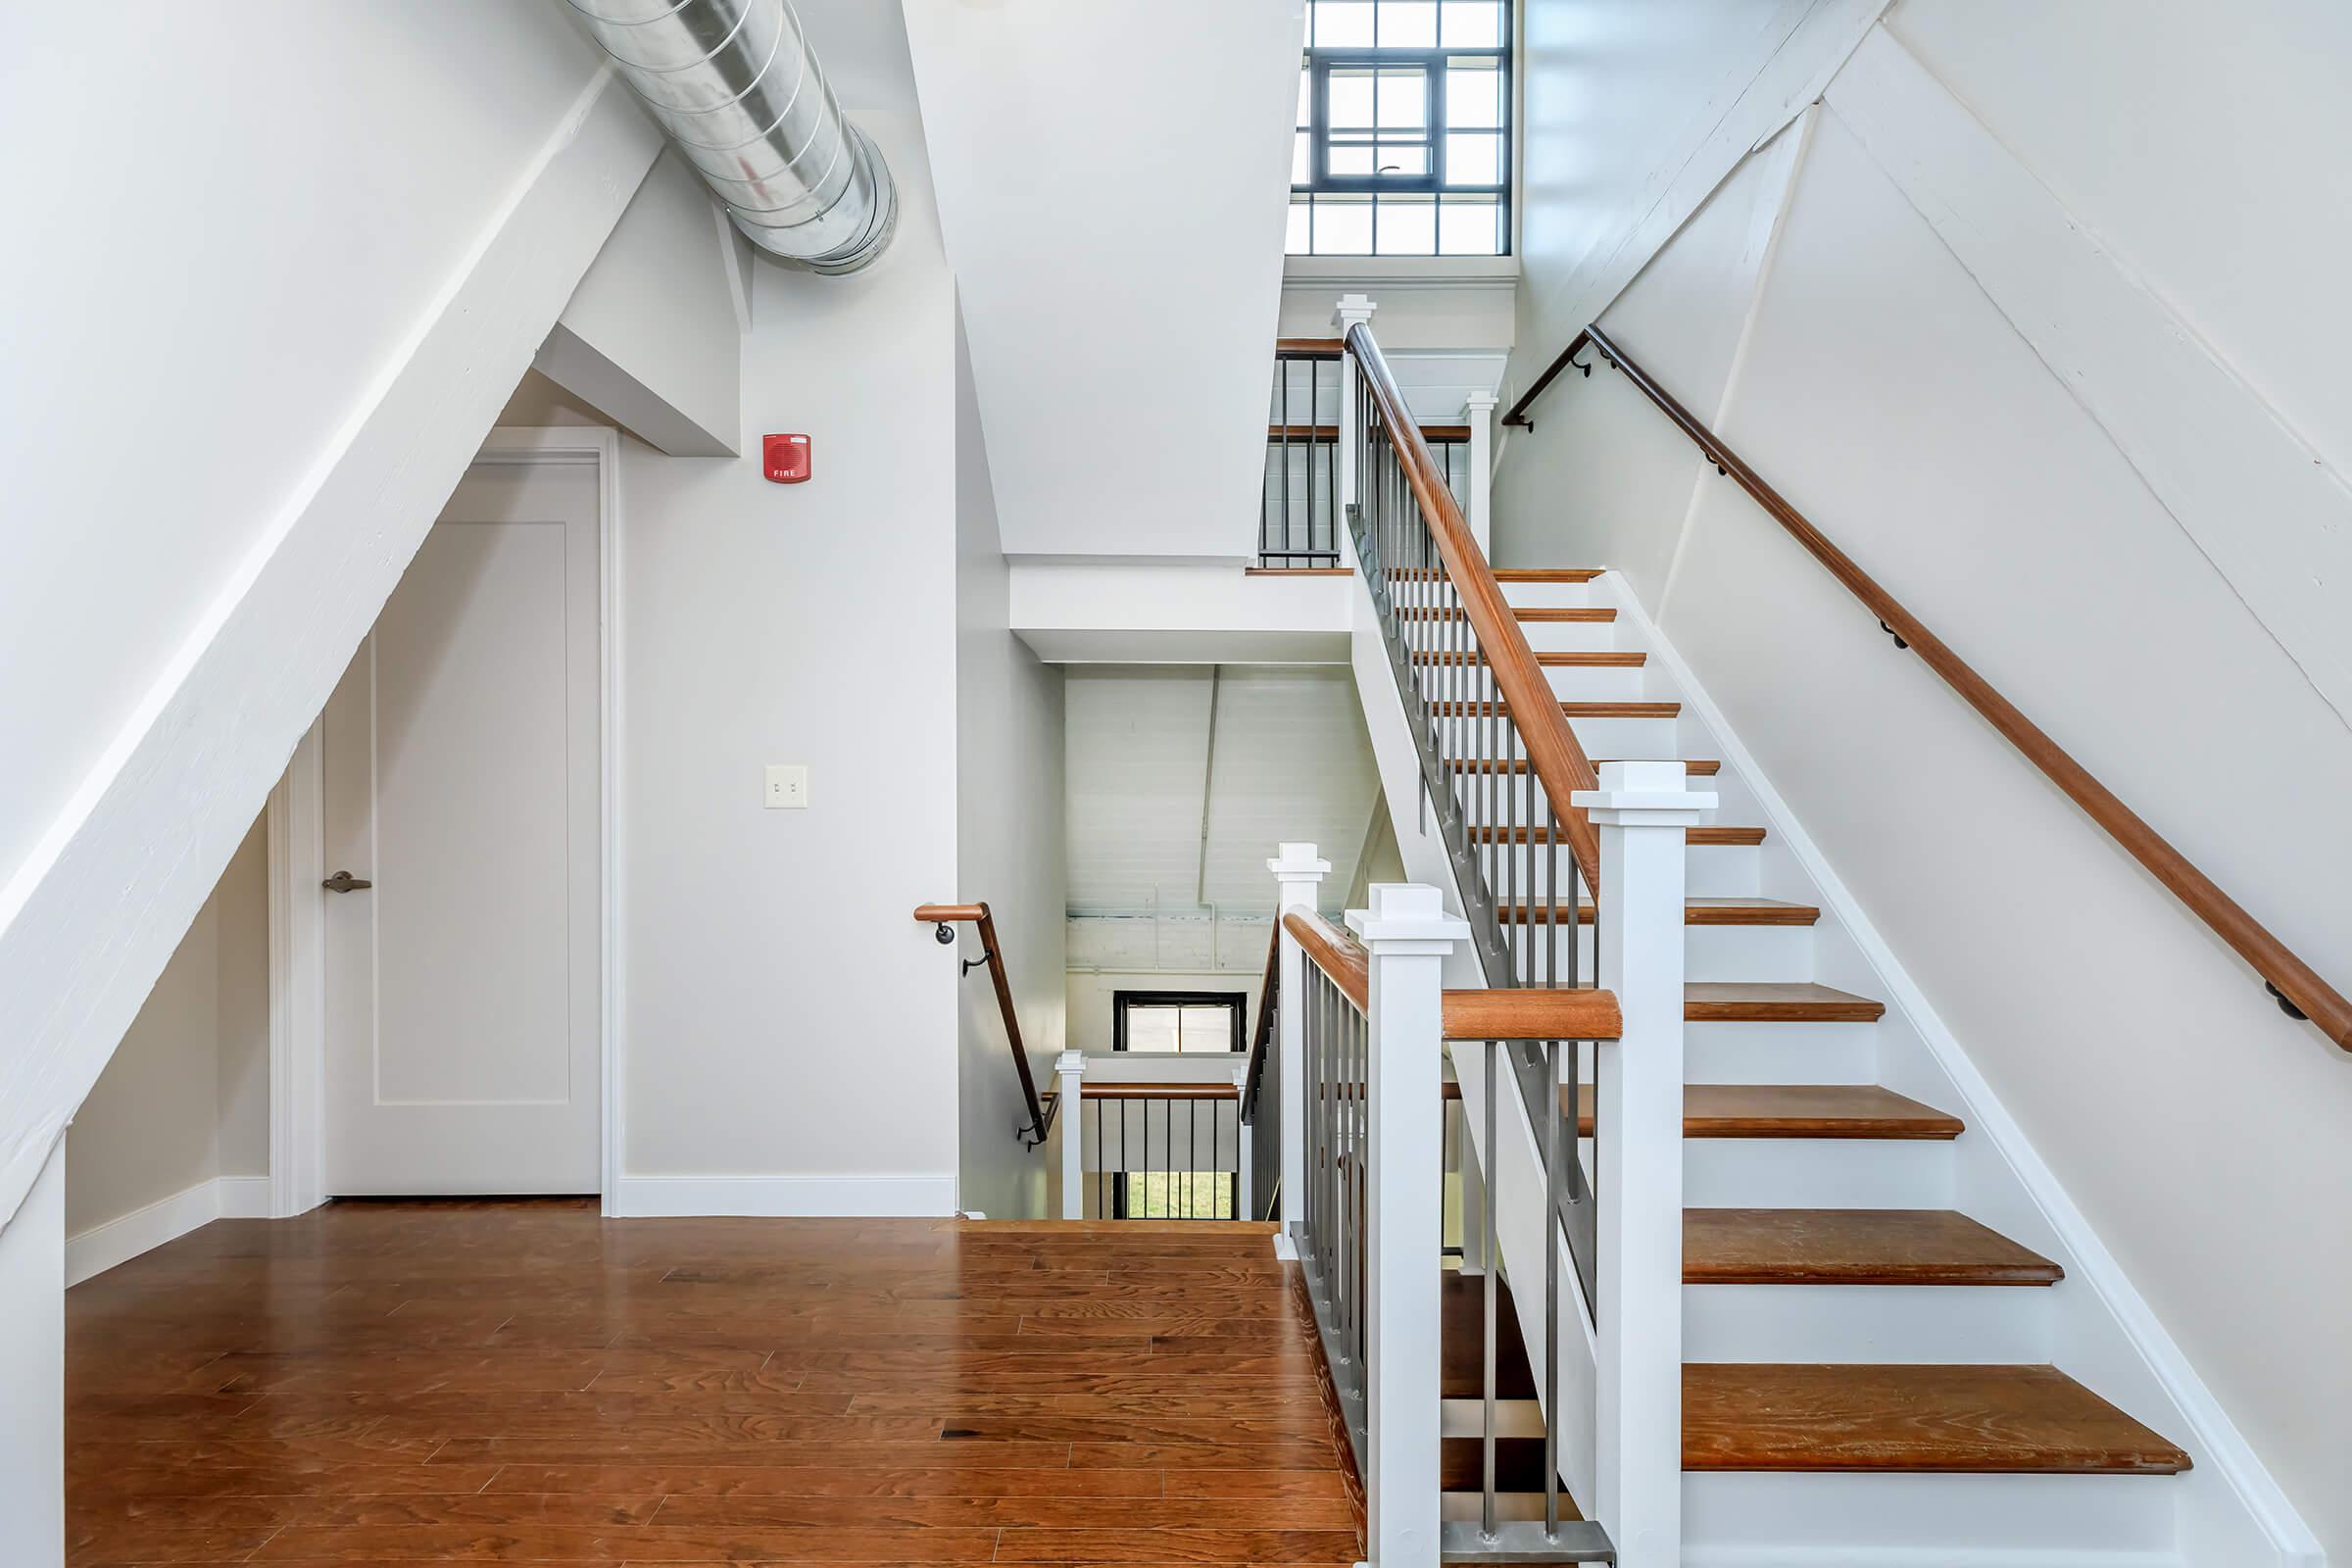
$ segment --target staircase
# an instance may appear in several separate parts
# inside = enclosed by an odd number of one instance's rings
[[[1880,1081],[1881,1001],[1821,983],[1815,962],[1822,912],[1792,857],[1778,852],[1744,780],[1721,764],[1713,736],[1663,688],[1603,594],[1598,570],[1496,570],[1493,574],[1583,750],[1592,758],[1679,758],[1721,798],[1713,821],[1688,832],[1686,952],[1684,1509],[1690,1559],[1851,1562],[1930,1547],[1952,1554],[1891,1560],[1984,1561],[1971,1552],[2116,1551],[2113,1561],[2168,1561],[2172,1498],[2157,1479],[2189,1468],[2184,1450],[2050,1363],[2059,1348],[2053,1295],[2067,1289],[2059,1264],[1953,1207],[1956,1151],[1970,1129],[1943,1106]],[[1476,747],[1488,700],[1473,694],[1430,701],[1436,772],[1458,782],[1459,832],[1492,882],[1581,888],[1573,853],[1539,790],[1479,788],[1482,777],[1525,775],[1523,756],[1491,765]],[[1494,919],[1522,938],[1522,975],[1545,965],[1564,982],[1594,973],[1590,897],[1581,897],[1573,929],[1556,912],[1544,954],[1545,905],[1494,896]],[[1425,643],[1449,617],[1400,607],[1389,633],[1410,645],[1410,667],[1445,670],[1453,654]],[[1558,1086],[1592,1161],[1592,1085]]]

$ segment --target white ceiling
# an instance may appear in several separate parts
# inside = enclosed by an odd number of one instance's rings
[[[1269,347],[1276,334],[1302,0],[907,0],[904,10],[947,250],[957,278],[1006,554],[1242,557],[1253,548]]]
[[[1229,665],[1221,666],[1072,666],[1066,684],[1066,765],[1069,907],[1073,913],[1188,911],[1208,904],[1229,912],[1270,912],[1275,889],[1264,863],[1281,841],[1313,841],[1333,868],[1322,887],[1328,908],[1344,903],[1380,796],[1377,772],[1349,670],[1344,667]]]

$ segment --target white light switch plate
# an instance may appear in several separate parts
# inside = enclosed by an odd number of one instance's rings
[[[801,764],[768,764],[765,770],[764,808],[771,809],[806,808],[808,804],[808,766]]]

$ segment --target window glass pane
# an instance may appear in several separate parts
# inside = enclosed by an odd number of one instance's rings
[[[1450,128],[1499,127],[1502,123],[1501,73],[1497,59],[1449,60],[1446,87],[1447,123]]]
[[[1294,197],[1289,207],[1285,246],[1286,254],[1297,255],[1311,254],[1311,205],[1309,197]]]
[[[1381,197],[1377,209],[1377,255],[1431,255],[1436,249],[1436,206],[1433,198],[1426,196],[1398,195]]]
[[[1178,1049],[1181,1008],[1169,1006],[1130,1006],[1125,1009],[1127,1050],[1131,1052],[1170,1052]]]
[[[1182,1008],[1179,1050],[1186,1052],[1231,1052],[1233,1009],[1224,1005],[1198,1005]],[[1301,446],[1294,451],[1295,484],[1294,494],[1303,486],[1303,460],[1306,450]]]
[[[1370,0],[1313,0],[1312,42],[1318,48],[1371,46],[1374,41],[1374,7]]]
[[[1439,222],[1440,253],[1449,255],[1496,255],[1501,253],[1498,204],[1494,196],[1448,197],[1441,204]]]
[[[1437,43],[1438,8],[1436,0],[1380,0],[1378,12],[1378,45],[1383,48],[1434,48]]]
[[[1498,185],[1501,181],[1499,135],[1488,132],[1456,133],[1446,135],[1446,183],[1452,185]]]
[[[1494,47],[1501,43],[1501,0],[1444,0],[1442,45],[1448,48],[1469,47]]]
[[[1312,74],[1302,62],[1299,83],[1296,125],[1302,128],[1310,126],[1312,122]]]
[[[1334,136],[1329,151],[1329,173],[1335,176],[1369,176],[1375,172],[1375,145],[1370,140]]]
[[[1305,131],[1295,132],[1294,159],[1291,177],[1293,185],[1304,185],[1310,183],[1312,178],[1311,134]]]
[[[1335,127],[1371,127],[1374,123],[1373,72],[1368,69],[1336,69],[1329,75],[1329,123]]]
[[[1315,197],[1314,250],[1317,255],[1367,255],[1372,253],[1372,209],[1370,196],[1327,193]]]
[[[1418,129],[1428,123],[1428,78],[1421,70],[1385,70],[1380,73],[1378,82],[1377,125],[1385,129]]]

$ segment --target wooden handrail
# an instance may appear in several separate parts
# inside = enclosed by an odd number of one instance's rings
[[[1277,1013],[1279,985],[1282,927],[1278,921],[1271,930],[1254,1032],[1245,1077],[1242,1114],[1246,1122],[1254,1115],[1266,1060],[1269,1055]]]
[[[926,905],[917,906],[912,915],[917,922],[939,926],[944,936],[946,927],[953,923],[977,923],[984,951],[983,959],[988,966],[1030,1120],[1029,1130],[1022,1136],[1031,1149],[1042,1147],[1049,1135],[1049,1116],[1038,1092],[1023,1042],[1000,942],[987,902],[962,905]]]
[[[1559,707],[1559,702],[1431,456],[1371,332],[1359,321],[1349,326],[1346,339],[1377,406],[1405,477],[1480,648],[1485,651],[1498,690],[1589,889],[1599,888],[1598,836],[1584,808],[1573,803],[1574,792],[1597,788],[1597,775]]]
[[[1128,1082],[1097,1080],[1082,1085],[1081,1092],[1084,1100],[1157,1100],[1221,1101],[1238,1099],[1241,1093],[1231,1082]]]
[[[1295,908],[1285,914],[1281,923],[1299,943],[1305,956],[1327,975],[1359,1011],[1369,1012],[1369,974],[1367,955],[1351,934],[1309,909]]]
[[[2352,1004],[2227,894],[1976,671],[1682,405],[1596,324],[1581,333],[1513,408],[1505,422],[1526,424],[1525,410],[1588,343],[1620,371],[1896,637],[2257,972],[2290,1014],[2309,1019],[2338,1047],[2352,1051]]]
[[[1622,1013],[1614,993],[1589,988],[1448,989],[1442,997],[1442,1037],[1447,1041],[1513,1040],[1614,1040],[1622,1037]],[[1281,922],[1300,944],[1303,954],[1328,975],[1360,1011],[1369,1011],[1369,971],[1367,955],[1351,934],[1309,910],[1294,909]]]

